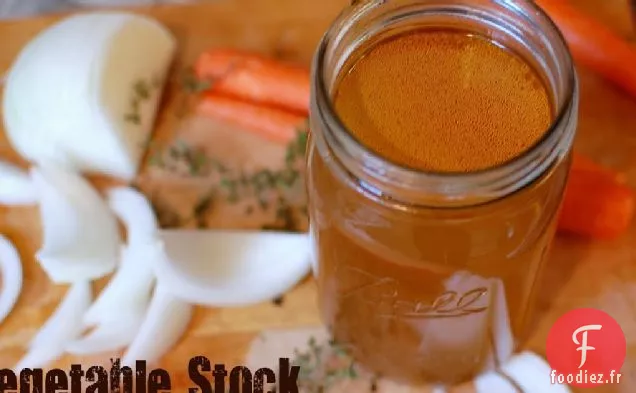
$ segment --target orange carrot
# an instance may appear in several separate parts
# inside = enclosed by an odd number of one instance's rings
[[[580,154],[575,152],[572,156],[572,164],[571,171],[581,170],[592,171],[602,173],[615,180],[620,183],[625,183],[626,180],[624,174],[614,171],[608,168],[602,166],[586,156]]]
[[[205,116],[227,122],[233,124],[273,141],[284,144],[288,143],[295,138],[298,132],[305,124],[306,117],[274,108],[257,105],[249,102],[240,100],[213,92],[207,92],[203,96],[198,105],[198,113]]]
[[[277,61],[255,53],[231,49],[212,49],[200,55],[195,65],[195,73],[199,79],[211,81],[212,91],[234,96],[238,98],[263,104],[276,106],[303,114],[308,114],[310,90],[309,72],[306,68]]]
[[[537,4],[542,7],[556,24],[564,35],[575,60],[580,64],[588,67],[627,92],[636,96],[636,48],[600,22],[578,10],[565,0],[536,0]]]
[[[601,239],[614,238],[624,233],[630,226],[636,205],[633,191],[625,185],[619,182],[609,170],[600,170],[596,168],[582,168],[573,166],[570,172],[558,223],[558,229],[563,232],[569,232],[593,238]]]

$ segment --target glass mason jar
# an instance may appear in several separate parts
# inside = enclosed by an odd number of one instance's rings
[[[321,314],[336,341],[345,346],[363,366],[381,375],[412,383],[430,382],[459,383],[506,360],[526,337],[538,284],[556,228],[556,221],[570,165],[570,155],[577,122],[578,82],[565,40],[549,18],[530,1],[484,0],[377,0],[360,2],[346,9],[325,34],[314,57],[310,117],[311,132],[308,149],[308,183],[310,230]],[[460,174],[448,174],[417,171],[393,164],[361,145],[345,127],[334,111],[333,95],[349,63],[375,43],[406,31],[431,27],[458,29],[488,38],[521,56],[543,79],[553,106],[553,121],[548,131],[528,150],[495,168]]]

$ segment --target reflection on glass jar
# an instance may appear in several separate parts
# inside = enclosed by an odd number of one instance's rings
[[[315,252],[314,272],[318,280],[319,302],[323,318],[337,341],[346,346],[361,364],[382,375],[410,382],[461,382],[505,360],[526,336],[537,286],[556,227],[556,220],[570,163],[569,155],[575,130],[578,104],[577,82],[566,45],[552,23],[529,2],[508,3],[492,0],[406,0],[391,2],[362,2],[345,10],[324,37],[316,54],[312,78],[311,132],[308,155],[308,184],[311,236]],[[524,59],[540,76],[553,106],[552,125],[530,148],[493,167],[460,173],[420,170],[397,164],[362,144],[337,114],[336,96],[339,88],[356,89],[355,85],[343,83],[358,61],[387,39],[425,29],[451,29],[485,37]]]

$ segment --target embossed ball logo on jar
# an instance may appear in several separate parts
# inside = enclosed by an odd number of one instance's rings
[[[546,353],[548,362],[552,369],[550,377],[553,384],[565,384],[576,387],[587,388],[597,387],[598,385],[621,384],[621,372],[626,356],[626,341],[624,333],[617,321],[608,314],[598,309],[586,308],[570,311],[557,320],[549,332],[546,344]]]

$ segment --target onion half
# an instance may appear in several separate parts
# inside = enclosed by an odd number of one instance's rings
[[[102,277],[113,271],[118,261],[121,241],[116,219],[100,195],[87,181],[77,174],[50,164],[45,167],[32,168],[31,177],[38,192],[40,211],[44,234],[43,246],[35,255],[53,283],[70,283],[80,280],[88,281]]]
[[[310,245],[306,234],[251,231],[213,231],[162,230],[159,235],[164,244],[165,256],[153,265],[158,282],[177,297],[194,304],[221,307],[243,306],[269,300],[286,292],[310,272]]]
[[[22,49],[8,73],[4,89],[3,112],[7,137],[13,148],[26,159],[38,164],[49,162],[67,165],[81,172],[96,172],[127,180],[134,178],[150,136],[167,73],[176,49],[176,41],[169,31],[157,22],[144,16],[120,12],[94,12],[78,14],[67,18],[42,31]]]

